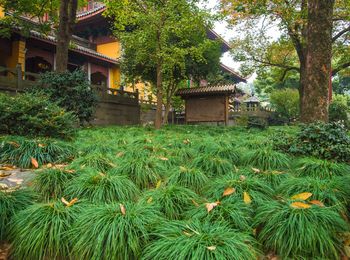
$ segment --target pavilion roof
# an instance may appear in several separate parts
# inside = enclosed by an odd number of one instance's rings
[[[176,92],[176,95],[181,96],[201,96],[205,95],[207,96],[221,94],[229,95],[234,93],[237,86],[233,85],[220,85],[218,86],[211,86],[197,87],[191,88],[181,89]]]

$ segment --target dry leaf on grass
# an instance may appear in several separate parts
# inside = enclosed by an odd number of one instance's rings
[[[312,193],[307,192],[303,192],[303,193],[298,194],[291,197],[292,200],[306,200],[312,196]]]
[[[236,189],[235,191],[235,188],[229,187],[230,188],[226,188],[224,191],[222,196],[225,196],[223,197],[228,196],[232,194],[235,193]]]

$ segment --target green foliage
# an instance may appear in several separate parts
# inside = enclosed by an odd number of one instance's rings
[[[80,206],[76,204],[70,207],[64,206],[62,202],[52,202],[54,203],[38,204],[34,204],[26,209],[17,213],[12,223],[11,234],[12,250],[11,254],[14,259],[33,259],[40,260],[51,259],[56,260],[63,259],[70,255],[70,247],[73,243],[67,236],[67,232],[70,231],[73,223],[76,219],[80,210]]]
[[[335,95],[332,101],[329,106],[329,121],[332,122],[340,122],[344,124],[349,130],[350,127],[350,120],[349,116],[350,110],[349,103],[350,105],[350,98],[345,96],[339,95]]]
[[[39,85],[35,91],[43,92],[50,97],[51,102],[57,102],[58,105],[73,113],[79,119],[80,123],[89,122],[93,117],[98,100],[97,95],[93,89],[92,89],[87,77],[86,73],[80,70],[76,70],[73,72],[65,72],[61,73],[53,72],[48,72],[42,75],[40,80]]]
[[[298,117],[299,115],[299,93],[297,89],[294,89],[286,88],[284,89],[278,90],[274,90],[270,95],[270,101],[272,106],[276,111],[280,117],[285,119],[287,122]]]
[[[72,146],[66,143],[57,140],[45,138],[32,139],[28,139],[21,137],[11,136],[6,137],[0,137],[0,163],[5,163],[14,165],[18,166],[22,168],[28,168],[32,166],[32,157],[38,162],[39,166],[44,164],[51,163],[55,163],[66,162],[72,159],[74,155],[74,150]]]
[[[270,148],[260,148],[260,149],[248,151],[245,155],[244,157],[244,161],[245,165],[249,166],[250,165],[254,167],[256,167],[262,170],[271,170],[284,169],[289,168],[289,161],[288,156],[282,153],[275,151]]]
[[[82,169],[86,167],[88,168],[92,168],[99,171],[104,172],[105,172],[114,167],[115,167],[113,158],[98,151],[94,151],[84,156],[76,158],[72,163],[72,167],[79,169]]]
[[[299,176],[304,177],[309,177],[326,179],[331,178],[337,176],[343,176],[349,174],[350,170],[350,166],[346,164],[337,163],[330,161],[312,158],[304,158],[297,161],[295,173]]]
[[[268,123],[266,119],[261,117],[255,116],[249,116],[248,118],[247,127],[250,128],[255,128],[259,129],[264,130],[268,127]]]
[[[43,199],[48,201],[51,199],[60,199],[64,194],[63,192],[66,186],[76,175],[75,171],[58,168],[53,168],[49,169],[46,169],[36,173],[35,178],[33,182],[33,189],[39,194],[40,194]]]
[[[302,155],[309,156],[313,156],[318,158],[325,159],[333,160],[343,162],[350,162],[350,137],[345,128],[341,124],[337,123],[328,123],[328,124],[319,122],[307,125],[302,125],[300,131],[292,143],[289,152]]]
[[[78,258],[83,259],[118,260],[127,259],[139,259],[143,247],[150,240],[150,236],[149,232],[152,225],[162,220],[159,211],[154,207],[150,205],[137,203],[126,203],[124,204],[114,204],[95,206],[88,206],[78,218],[74,227],[70,232],[70,240],[74,242],[72,253]],[[126,209],[124,214],[122,208]]]
[[[222,156],[207,154],[202,154],[198,156],[193,160],[193,167],[197,168],[201,168],[207,176],[212,176],[223,175],[227,173],[232,172],[233,168],[233,164],[228,160],[221,157]]]
[[[28,136],[36,136],[53,137],[69,139],[73,137],[75,133],[75,127],[76,119],[71,113],[67,112],[56,104],[51,102],[46,96],[38,94],[16,94],[14,97],[7,94],[0,93],[0,134],[7,134]]]
[[[340,249],[340,243],[336,233],[348,231],[348,224],[343,220],[339,214],[330,208],[313,205],[308,208],[293,208],[289,202],[285,203],[275,202],[269,202],[258,208],[258,212],[255,217],[255,222],[256,226],[262,228],[258,235],[259,240],[267,250],[271,250],[277,253],[283,259],[339,259]]]
[[[69,183],[65,191],[65,193],[71,198],[75,198],[87,200],[92,203],[112,203],[116,201],[125,201],[134,200],[139,195],[139,191],[135,184],[126,176],[108,173],[100,173],[93,170],[89,171],[89,169],[87,172],[82,174]]]
[[[200,170],[196,168],[189,168],[182,166],[178,167],[180,168],[176,168],[169,178],[169,184],[174,184],[188,188],[198,193],[200,193],[200,192],[209,180],[209,178]]]
[[[166,185],[155,189],[145,192],[141,200],[152,205],[159,208],[160,211],[169,219],[181,219],[184,215],[186,210],[190,209],[194,204],[195,202],[199,202],[200,200],[199,196],[191,190],[180,186],[174,185]]]
[[[32,191],[25,189],[18,189],[10,191],[10,190],[0,190],[0,242],[7,239],[8,234],[10,226],[11,219],[20,211],[31,205],[36,197]]]
[[[233,229],[226,222],[217,222],[213,223],[207,222],[202,223],[196,220],[190,222],[184,221],[175,221],[165,223],[158,227],[154,233],[156,239],[146,246],[143,256],[144,259],[167,259],[171,260],[184,259],[201,259],[205,260],[214,259],[239,259],[252,260],[257,258],[258,254],[254,248],[255,241],[249,236],[244,233],[237,232],[237,230]]]

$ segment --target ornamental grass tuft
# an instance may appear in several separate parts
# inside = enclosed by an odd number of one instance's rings
[[[143,259],[149,260],[154,259],[164,259],[175,260],[196,259],[206,260],[213,259],[222,259],[255,260],[259,255],[255,248],[255,242],[253,238],[230,227],[230,225],[224,222],[216,222],[212,223],[206,222],[202,223],[196,220],[190,222],[184,221],[173,221],[165,223],[157,227],[156,231],[154,232],[155,240],[148,244],[143,253]]]
[[[33,181],[33,188],[44,200],[57,199],[63,197],[63,192],[70,180],[71,180],[76,176],[76,172],[73,170],[69,170],[62,168],[49,168],[51,169],[46,169],[36,173],[36,175]]]
[[[32,158],[36,160],[39,166],[49,163],[58,163],[70,161],[74,156],[75,152],[72,146],[66,143],[52,139],[45,138],[33,139],[27,139],[22,137],[10,136],[8,137],[0,138],[0,163],[4,163],[19,166],[17,167],[26,168],[35,167],[32,162]]]
[[[105,173],[98,172],[94,170],[88,170],[70,182],[65,191],[68,196],[86,200],[92,203],[110,203],[118,201],[122,201],[135,200],[140,192],[136,185],[127,177],[128,176],[115,174],[109,172]]]
[[[346,175],[350,173],[350,166],[342,163],[336,163],[331,161],[313,158],[304,158],[299,160],[296,164],[295,168],[296,168],[295,174],[302,177],[325,178],[330,178],[336,176],[342,176]]]
[[[146,203],[153,205],[159,209],[168,219],[181,219],[185,214],[187,210],[193,207],[196,203],[200,203],[201,199],[195,192],[189,189],[176,185],[161,185],[160,187],[150,190],[144,193],[141,200]]]
[[[197,156],[193,161],[192,166],[196,168],[201,168],[205,173],[209,177],[221,175],[228,174],[233,171],[233,164],[228,160],[216,155],[204,154]]]
[[[287,202],[270,202],[265,204],[258,208],[255,218],[255,225],[260,231],[258,235],[259,242],[263,244],[266,250],[275,252],[282,259],[340,259],[341,243],[337,235],[348,230],[348,225],[344,219],[335,211],[331,208],[308,204],[307,202],[293,201]]]
[[[243,160],[246,166],[250,166],[258,168],[263,171],[268,170],[284,170],[289,168],[290,160],[289,162],[288,156],[282,153],[275,151],[270,148],[260,148],[260,149],[248,151],[244,156]]]
[[[209,179],[201,170],[194,168],[190,168],[182,166],[178,167],[176,167],[173,172],[170,176],[168,180],[169,184],[175,184],[191,189],[196,192],[199,193],[207,183]]]
[[[107,205],[91,206],[87,207],[78,218],[73,228],[70,232],[70,240],[74,242],[72,253],[78,259],[91,259],[112,260],[135,259],[139,259],[142,249],[150,239],[150,228],[156,223],[158,224],[162,220],[160,212],[150,204],[130,203],[120,204],[116,203]]]
[[[72,167],[73,167],[77,169],[82,169],[86,167],[95,169],[99,171],[104,172],[109,170],[116,166],[112,157],[107,154],[103,154],[98,152],[93,152],[81,157],[80,157],[76,159],[72,162]]]
[[[6,240],[7,238],[11,220],[15,214],[29,206],[33,203],[36,198],[35,194],[31,190],[25,189],[16,189],[14,190],[0,190],[0,241]]]
[[[71,229],[72,224],[76,220],[81,207],[79,203],[68,207],[61,202],[52,202],[54,203],[37,204],[33,204],[26,209],[19,212],[12,221],[11,236],[10,235],[12,246],[11,257],[14,259],[28,259],[43,260],[50,259],[54,260],[67,259],[70,254],[70,249],[71,243],[66,233]]]

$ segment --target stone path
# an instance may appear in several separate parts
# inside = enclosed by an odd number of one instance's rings
[[[29,170],[16,168],[12,167],[13,166],[0,165],[0,188],[4,189],[19,186],[27,186],[31,181],[34,178],[35,174],[33,171]]]

